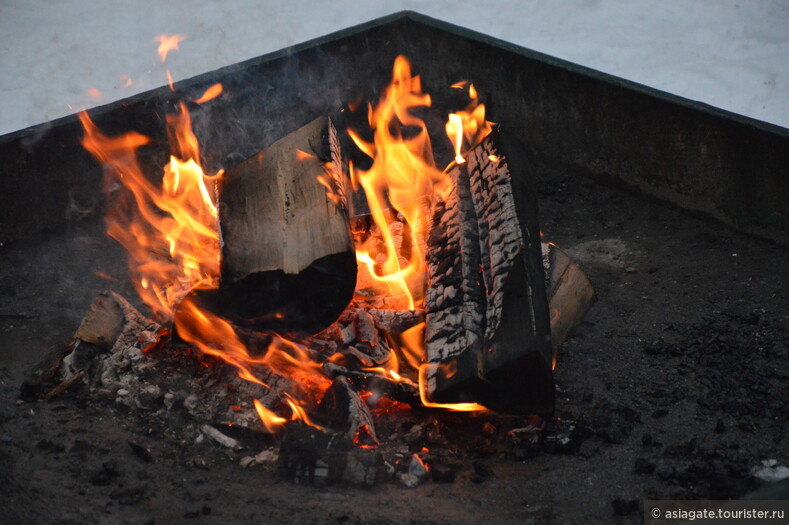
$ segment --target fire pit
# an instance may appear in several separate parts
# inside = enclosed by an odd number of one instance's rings
[[[434,478],[413,493],[431,504],[434,522],[476,522],[483,519],[555,521],[588,520],[588,509],[604,523],[612,513],[633,513],[642,497],[738,497],[758,487],[761,460],[785,461],[782,424],[788,410],[776,392],[786,377],[786,298],[773,288],[787,280],[786,268],[774,265],[786,250],[753,238],[754,232],[781,241],[788,229],[780,198],[787,192],[775,168],[784,162],[786,131],[705,111],[520,51],[406,13],[276,57],[269,57],[175,85],[179,99],[197,99],[209,86],[222,82],[226,95],[191,111],[209,172],[235,164],[360,93],[380,93],[395,55],[408,53],[426,86],[445,88],[462,79],[472,80],[487,95],[493,120],[521,142],[538,185],[541,228],[584,266],[603,298],[565,346],[557,371],[557,418],[539,426],[521,418],[412,414],[394,420],[387,433],[400,435],[408,475]],[[3,460],[13,471],[7,516],[36,516],[24,499],[25,473],[17,458],[32,452],[33,487],[42,492],[67,496],[64,519],[98,520],[102,514],[166,521],[210,515],[224,519],[293,517],[388,522],[405,516],[420,520],[417,510],[398,501],[402,484],[378,486],[372,493],[332,486],[325,501],[269,472],[274,444],[262,436],[205,428],[200,443],[184,442],[177,409],[161,419],[136,410],[126,413],[103,401],[54,397],[53,404],[5,406]],[[74,119],[64,119],[49,130],[33,128],[6,138],[1,149],[20,185],[5,209],[15,219],[3,221],[5,238],[18,240],[5,250],[4,293],[14,299],[3,313],[9,337],[3,351],[19,364],[9,369],[5,396],[13,402],[18,370],[33,359],[20,357],[23,344],[42,355],[42,344],[66,340],[104,281],[97,273],[119,279],[116,289],[131,299],[135,294],[121,272],[123,254],[100,233],[101,197],[94,185],[101,175],[77,143],[82,134]],[[165,89],[94,113],[94,120],[106,134],[136,129],[154,138],[141,159],[144,174],[158,174],[167,157],[160,114],[174,113],[176,96]],[[749,237],[594,182],[588,175],[596,175],[726,220],[751,233]],[[357,455],[341,455],[341,487],[378,476],[387,469]],[[299,470],[305,452],[297,444],[322,439],[309,427],[295,426],[293,439],[291,479],[315,482],[315,470]],[[69,216],[68,232],[32,238]],[[338,406],[351,407],[342,382],[331,390]],[[238,500],[262,479],[269,484],[265,495]],[[584,482],[586,507],[561,503],[578,497],[573,486]],[[113,504],[103,510],[78,510],[90,498]],[[151,410],[169,402],[164,392],[150,392]],[[441,68],[426,57],[426,50],[447,56]],[[21,261],[37,275],[25,285]],[[763,174],[740,193],[747,173]],[[373,436],[358,436],[363,420],[351,433],[366,445]],[[200,372],[201,361],[185,354],[175,360],[193,362]],[[33,187],[50,178],[53,186],[40,192]],[[175,489],[166,495],[153,489],[161,483]],[[125,422],[122,432],[105,418]],[[715,400],[708,392],[733,391]],[[312,502],[299,508],[298,498]]]

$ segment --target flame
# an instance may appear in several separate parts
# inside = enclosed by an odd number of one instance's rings
[[[253,399],[254,406],[260,418],[268,432],[272,434],[278,433],[283,427],[288,420],[275,414],[267,408],[257,399]]]
[[[427,407],[437,408],[441,408],[454,411],[488,411],[489,409],[481,404],[473,403],[452,403],[448,404],[431,402],[427,397],[426,386],[427,380],[426,380],[428,369],[429,371],[431,367],[442,366],[425,363],[419,367],[419,388],[420,400],[423,405]]]
[[[292,420],[299,420],[306,425],[322,431],[325,430],[322,426],[315,424],[309,417],[306,411],[293,397],[286,393],[284,395],[287,404],[289,405],[293,412]]]
[[[170,51],[177,50],[179,49],[179,43],[185,40],[187,37],[178,34],[168,35],[163,34],[155,37],[154,41],[159,43],[157,50],[163,64],[166,60],[167,56]]]
[[[349,130],[350,136],[362,152],[374,160],[369,170],[356,169],[350,164],[352,186],[363,188],[377,234],[362,241],[357,237],[357,259],[360,263],[360,281],[377,283],[377,293],[406,299],[393,307],[412,309],[423,306],[426,269],[425,256],[425,242],[430,214],[430,204],[436,196],[444,199],[451,188],[451,182],[445,172],[436,168],[425,123],[412,112],[431,105],[430,96],[422,92],[420,78],[411,74],[410,64],[404,56],[397,56],[393,68],[392,79],[375,108],[368,106],[368,121],[373,134],[372,143],[362,139],[359,133]],[[485,120],[485,106],[480,104],[474,85],[463,81],[450,87],[462,89],[467,85],[470,101],[466,109],[449,114],[446,130],[455,150],[454,163],[464,163],[463,153],[483,139],[492,130],[491,123]],[[423,322],[396,337],[400,354],[407,365],[418,374],[420,397],[425,406],[465,411],[487,410],[484,406],[474,403],[442,404],[430,402],[426,397],[424,327]],[[396,381],[410,381],[401,374],[397,354],[393,353],[385,371]],[[407,245],[411,253],[402,248]]]
[[[485,119],[485,105],[479,103],[478,94],[473,84],[468,84],[470,102],[464,110],[449,114],[445,130],[454,147],[455,153],[455,163],[460,164],[465,162],[462,153],[475,146],[491,132],[493,124]],[[462,82],[451,86],[455,88],[464,88],[466,83]]]
[[[216,83],[209,87],[198,99],[194,100],[195,103],[200,104],[207,102],[214,99],[220,95],[223,91],[223,85],[220,83]]]
[[[424,241],[428,226],[430,198],[434,191],[446,195],[450,188],[449,179],[434,165],[431,145],[425,123],[411,113],[414,109],[431,106],[430,96],[421,92],[420,76],[412,76],[410,64],[404,56],[398,56],[394,63],[392,80],[375,108],[368,106],[368,121],[373,133],[373,142],[369,143],[353,130],[348,132],[359,149],[374,160],[369,170],[354,169],[351,164],[351,177],[355,187],[360,186],[364,191],[372,218],[383,241],[383,251],[374,257],[376,239],[372,236],[357,248],[357,259],[380,291],[391,296],[404,298],[403,308],[412,309],[419,307],[423,301],[425,268]],[[410,256],[399,252],[391,226],[399,213],[410,230],[401,234],[410,237]]]
[[[128,253],[129,266],[139,295],[161,321],[171,320],[174,306],[192,289],[215,287],[219,279],[219,237],[217,227],[217,211],[211,199],[214,183],[221,173],[207,177],[198,163],[199,151],[197,140],[191,131],[190,116],[183,103],[179,115],[168,115],[167,122],[173,154],[165,168],[160,188],[155,185],[144,176],[136,158],[137,149],[149,142],[148,138],[135,132],[130,132],[117,137],[107,137],[101,133],[84,111],[79,116],[86,133],[81,144],[105,166],[108,179],[104,182],[111,200],[107,218],[108,234],[122,244]]]

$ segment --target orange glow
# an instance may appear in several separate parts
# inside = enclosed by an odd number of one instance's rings
[[[412,456],[413,460],[417,462],[424,468],[425,472],[429,472],[430,470],[429,466],[425,463],[423,461],[416,452]],[[425,450],[424,448],[423,451]]]
[[[277,415],[267,408],[257,399],[253,399],[254,406],[260,418],[268,432],[272,434],[278,433],[284,426],[284,425],[288,420]]]
[[[179,43],[185,40],[187,37],[180,35],[174,34],[172,35],[159,35],[153,40],[159,43],[157,50],[163,64],[166,60],[167,56],[170,51],[177,50],[179,49]]]
[[[96,102],[100,101],[102,97],[102,93],[99,89],[95,88],[91,88],[87,90],[88,97],[93,101]]]
[[[220,83],[216,83],[209,87],[198,99],[194,100],[195,103],[201,104],[209,101],[214,99],[220,95],[223,91],[223,85]]]
[[[374,449],[379,447],[378,441],[374,439],[370,432],[369,426],[366,424],[362,424],[357,430],[353,438],[353,443],[360,448],[367,449]]]
[[[131,78],[127,75],[126,74],[122,74],[121,76],[120,74],[120,87],[124,88],[132,86],[133,83]]]

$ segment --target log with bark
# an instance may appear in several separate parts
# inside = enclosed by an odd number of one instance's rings
[[[590,282],[577,263],[562,250],[550,243],[543,243],[542,248],[544,267],[546,271],[546,288],[548,293],[549,309],[551,317],[551,337],[555,359],[558,348],[567,337],[571,329],[579,324],[591,306],[596,294]]]
[[[551,414],[554,402],[549,321],[537,219],[536,196],[530,185],[530,163],[520,147],[495,130],[466,154],[466,162],[456,165],[447,172],[454,186],[446,201],[435,200],[427,253],[429,287],[426,296],[426,326],[427,394],[433,401],[442,403],[477,402],[495,410],[510,413]]]
[[[260,330],[300,330],[316,333],[336,320],[352,298],[356,280],[356,263],[345,205],[345,182],[336,131],[327,117],[316,119],[226,172],[218,187],[219,219],[222,248],[220,285],[218,290],[200,290],[196,298],[200,305],[240,325]]]

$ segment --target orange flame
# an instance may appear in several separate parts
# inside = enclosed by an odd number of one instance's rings
[[[194,100],[195,103],[201,104],[209,101],[214,99],[220,95],[223,91],[223,85],[220,83],[216,83],[209,87],[198,99]]]
[[[286,401],[292,410],[293,412],[292,420],[299,420],[303,423],[319,430],[325,430],[323,426],[318,425],[311,421],[306,411],[296,400],[292,398],[289,394],[285,393],[284,395]]]
[[[253,399],[254,406],[260,418],[268,432],[272,434],[278,433],[283,427],[288,420],[275,414],[267,408],[257,399]]]
[[[87,90],[88,97],[93,101],[97,102],[101,100],[102,98],[102,93],[99,89],[95,88],[91,88]]]
[[[217,211],[211,199],[211,187],[221,172],[211,177],[205,175],[199,164],[199,150],[196,138],[191,131],[191,121],[186,107],[182,104],[180,114],[166,117],[173,153],[165,168],[160,189],[143,175],[136,158],[136,150],[150,140],[134,131],[114,138],[103,135],[84,112],[79,115],[86,133],[81,144],[104,165],[110,178],[107,182],[107,189],[115,197],[107,216],[108,234],[122,244],[128,253],[130,269],[139,295],[159,319],[165,321],[171,319],[174,307],[191,289],[216,287],[219,271],[219,237],[217,229]]]
[[[223,173],[207,176],[199,164],[200,152],[186,105],[180,104],[179,113],[165,118],[172,153],[158,187],[141,172],[136,151],[150,142],[148,138],[133,131],[114,138],[103,135],[84,111],[80,116],[85,132],[82,145],[105,166],[107,192],[111,198],[107,220],[108,234],[120,242],[128,251],[129,267],[139,295],[161,321],[172,320],[179,337],[206,355],[213,356],[233,365],[243,379],[268,387],[264,379],[276,375],[289,379],[290,393],[283,395],[292,412],[292,418],[319,429],[307,414],[306,399],[314,404],[332,383],[309,348],[275,334],[267,334],[267,347],[250,350],[230,322],[198,307],[189,291],[218,287],[220,249],[214,186]],[[350,170],[353,186],[363,188],[379,238],[357,239],[357,255],[367,279],[402,308],[415,309],[423,304],[426,269],[424,250],[433,195],[446,196],[451,184],[445,173],[436,168],[425,123],[411,113],[416,109],[431,106],[430,96],[422,92],[420,78],[412,75],[409,62],[402,56],[396,59],[391,83],[375,108],[369,106],[368,119],[373,132],[373,142],[365,142],[358,133],[349,132],[359,148],[374,160],[369,170]],[[415,384],[398,370],[402,360],[411,370],[410,374],[419,381],[420,396],[425,406],[464,410],[486,410],[480,405],[469,403],[447,405],[429,402],[425,393],[424,323],[397,336],[399,349],[381,371],[396,380]],[[468,86],[472,101],[467,110],[449,118],[459,126],[453,136],[473,146],[490,130],[490,123],[484,120],[484,106],[477,104],[473,86]],[[286,422],[254,399],[254,406],[265,427],[274,433]],[[175,35],[160,37],[159,53],[163,61],[184,37]],[[222,84],[215,84],[194,102],[204,103],[222,93]],[[304,160],[308,153],[296,151],[297,158]],[[456,147],[456,163],[463,153]]]
[[[411,75],[410,63],[401,55],[394,62],[392,80],[375,108],[368,107],[368,120],[373,133],[373,142],[369,143],[350,129],[349,134],[361,151],[373,159],[372,167],[367,171],[350,169],[353,185],[363,187],[372,218],[382,239],[372,236],[357,246],[357,260],[362,263],[359,282],[372,281],[378,284],[378,293],[406,299],[399,307],[411,309],[421,307],[423,303],[426,269],[424,253],[432,196],[445,197],[452,186],[446,174],[435,167],[429,136],[424,122],[412,114],[415,109],[431,105],[430,97],[421,91],[420,77]],[[455,149],[455,163],[465,163],[463,146],[473,147],[491,131],[491,123],[485,120],[485,106],[479,103],[474,85],[468,84],[470,103],[464,110],[449,115],[446,129]],[[400,354],[410,369],[417,371],[421,401],[425,406],[463,411],[488,410],[483,406],[475,403],[441,404],[428,401],[426,392],[424,327],[422,323],[397,336]],[[411,381],[400,374],[398,354],[393,353],[386,370],[395,381]],[[383,241],[384,252],[374,256],[376,246]],[[396,241],[410,231],[410,243]],[[462,81],[451,87],[464,89],[468,82]],[[401,217],[406,226],[399,226],[394,217]],[[410,248],[410,254],[403,253],[402,247],[407,244]]]
[[[456,164],[461,164],[466,161],[461,154],[473,147],[492,131],[492,124],[485,119],[485,105],[479,103],[477,92],[473,84],[469,84],[469,90],[470,104],[463,110],[450,114],[445,130],[454,147]],[[466,83],[458,83],[451,87],[463,88]]]
[[[175,34],[171,35],[159,35],[153,40],[159,43],[157,50],[163,64],[166,60],[167,56],[170,51],[177,50],[179,49],[179,43],[185,40],[187,37],[180,35]]]
[[[449,190],[449,182],[446,176],[434,165],[430,141],[425,123],[411,113],[414,109],[431,106],[430,96],[421,92],[420,76],[412,76],[409,62],[404,56],[398,56],[394,63],[392,80],[375,109],[369,106],[368,119],[374,134],[373,143],[367,142],[351,129],[348,133],[360,149],[374,160],[369,170],[351,170],[352,182],[362,187],[365,193],[373,221],[380,232],[384,245],[383,252],[374,258],[373,237],[357,248],[357,258],[363,269],[383,293],[404,298],[403,308],[413,309],[421,305],[423,299],[425,269],[424,248],[429,216],[429,202],[434,190],[445,195]],[[409,226],[411,252],[409,257],[399,252],[391,227],[398,212]]]

